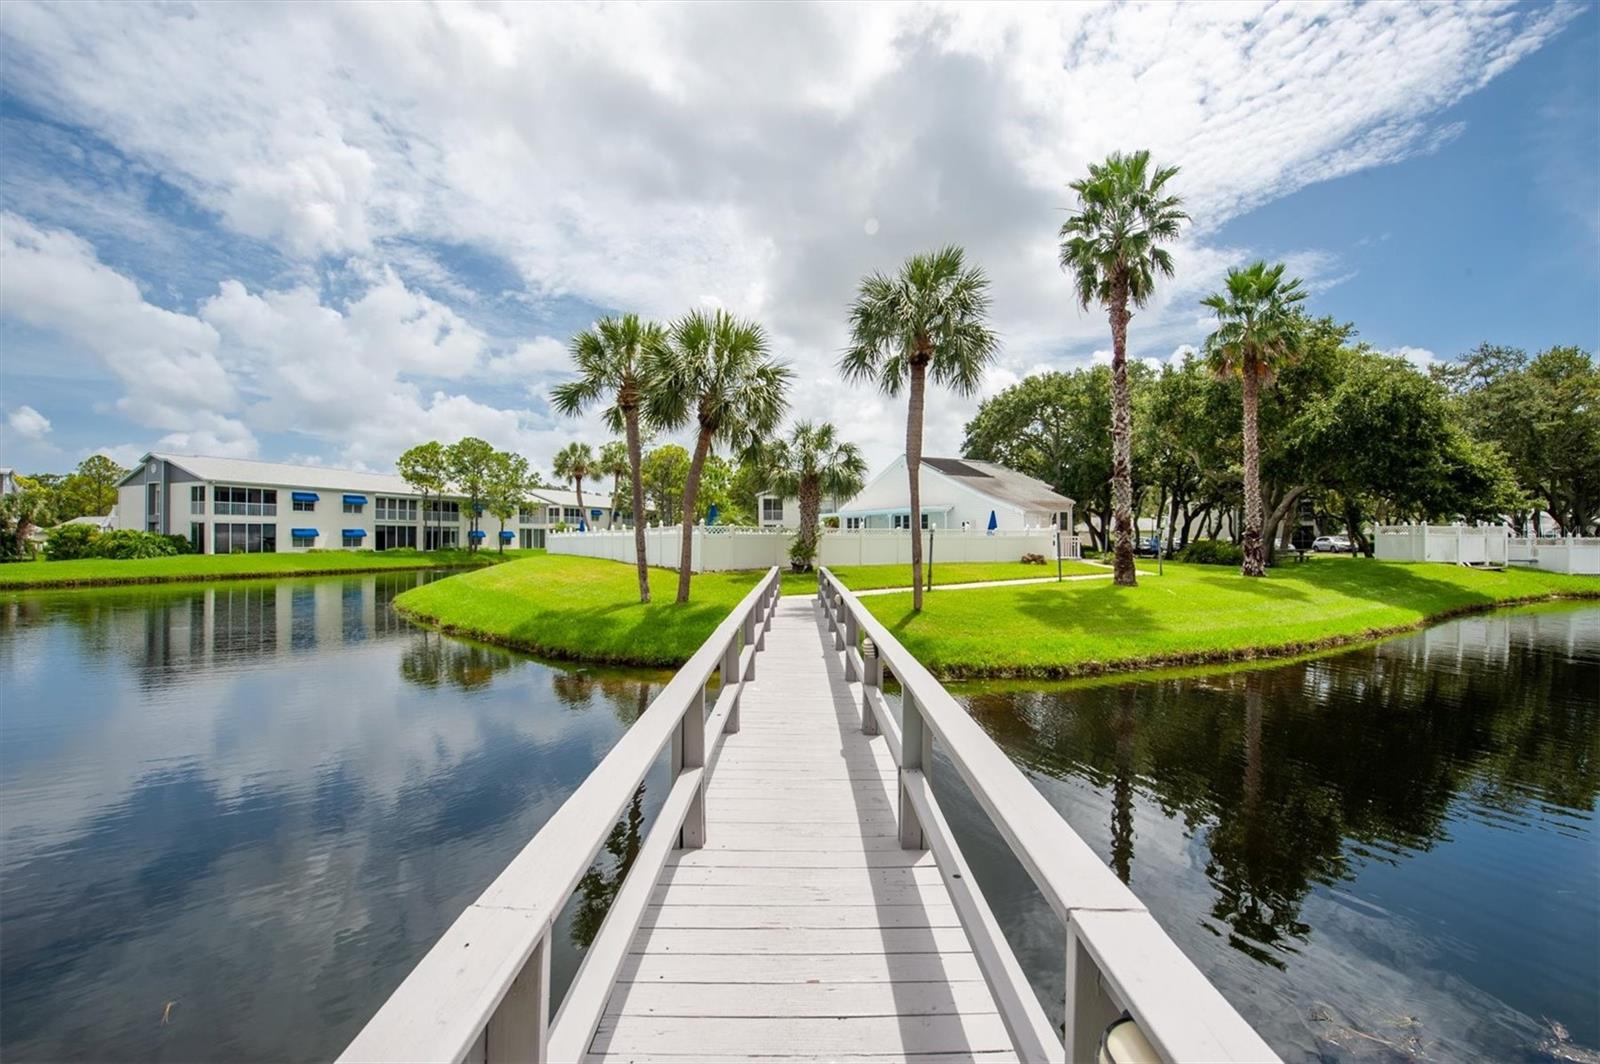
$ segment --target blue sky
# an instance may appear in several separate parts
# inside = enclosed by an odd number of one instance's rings
[[[880,396],[836,379],[846,303],[861,274],[951,240],[990,270],[1005,352],[984,386],[988,394],[1037,369],[1086,364],[1109,347],[1103,314],[1078,312],[1052,259],[1068,181],[1109,150],[1144,146],[1183,169],[1178,182],[1195,222],[1176,250],[1180,273],[1134,322],[1130,342],[1140,358],[1165,359],[1207,331],[1197,303],[1231,264],[1281,257],[1313,287],[1315,308],[1355,323],[1366,342],[1427,364],[1488,340],[1531,348],[1600,341],[1600,10],[1595,5],[1125,6],[1110,8],[858,7],[540,8],[43,6],[8,4],[0,90],[0,465],[63,470],[96,449],[128,461],[150,448],[384,468],[412,441],[478,434],[542,463],[569,439],[603,440],[597,422],[555,417],[545,400],[572,332],[613,308],[669,317],[692,306],[719,305],[760,318],[797,371],[796,413],[834,418],[878,466],[899,452],[904,414]],[[953,452],[977,400],[937,394],[929,409],[930,452]]]

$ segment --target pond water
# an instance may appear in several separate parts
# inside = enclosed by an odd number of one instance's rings
[[[1600,839],[1595,819],[1600,788],[1600,610],[1589,606],[1466,618],[1368,648],[1255,671],[1088,686],[989,684],[954,689],[978,720],[1286,1060],[1600,1060]],[[1054,1020],[1061,1020],[1062,936],[1058,922],[963,791],[944,771],[940,795],[983,888]]]
[[[442,931],[540,827],[658,691],[664,675],[559,667],[415,628],[393,613],[390,600],[428,574],[385,575],[7,596],[0,603],[0,1056],[8,1060],[322,1060],[335,1055]],[[1287,1059],[1581,1059],[1600,1042],[1600,847],[1593,824],[1600,781],[1600,611],[1592,608],[1471,618],[1364,650],[1252,672],[1073,687],[999,684],[956,689],[980,721]],[[948,815],[1052,1017],[1060,1020],[1061,929],[946,765],[935,777]],[[663,793],[664,764],[647,779],[560,923],[554,965],[558,992],[574,969]]]
[[[21,1060],[326,1060],[336,1055],[451,921],[515,855],[632,722],[665,677],[561,668],[412,627],[389,608],[394,595],[429,576],[404,574],[11,596],[0,602],[0,1033],[0,1059]],[[614,891],[614,861],[606,856],[561,921],[552,967],[563,986]],[[654,807],[642,791],[611,848],[624,856]]]

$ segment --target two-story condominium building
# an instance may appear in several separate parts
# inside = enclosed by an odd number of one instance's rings
[[[151,453],[118,485],[117,526],[186,536],[199,553],[286,552],[316,549],[444,549],[471,546],[543,547],[546,531],[558,526],[576,527],[580,518],[575,493],[539,488],[505,524],[488,512],[479,513],[475,531],[470,500],[456,492],[425,498],[400,476],[242,459]],[[606,527],[612,521],[608,497],[592,498],[585,493],[588,527]]]

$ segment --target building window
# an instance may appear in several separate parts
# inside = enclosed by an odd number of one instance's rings
[[[147,485],[146,514],[148,531],[156,532],[160,530],[160,491],[161,487],[159,483],[151,483]]]
[[[762,498],[762,521],[768,521],[781,522],[784,518],[784,500],[780,498],[769,498]]]
[[[316,507],[316,502],[313,500],[301,500],[297,499],[292,501],[292,509],[297,512],[314,512]]]
[[[385,525],[381,524],[376,526],[374,548],[379,551],[393,549],[415,549],[417,545],[417,528],[413,525]],[[383,500],[379,500],[380,506]]]
[[[460,523],[460,503],[456,501],[434,499],[429,501],[424,517],[425,522],[438,523]]]
[[[219,523],[214,524],[213,539],[213,551],[217,554],[250,553],[276,553],[276,524],[244,523]]]
[[[446,526],[426,528],[425,550],[455,549],[459,546],[459,528]]]
[[[417,499],[385,497],[380,496],[375,499],[375,519],[381,521],[414,522],[417,518]]]
[[[581,511],[575,507],[565,507],[563,519],[568,523],[575,526],[581,519]]]
[[[303,549],[315,548],[315,536],[300,535],[296,534],[291,536],[291,542],[293,547]]]
[[[345,501],[343,504],[343,512],[347,514],[361,514],[364,509],[364,504],[355,502]]]
[[[920,522],[921,529],[926,530],[930,528],[930,515],[922,512]]]
[[[534,523],[534,512],[532,508],[523,506],[518,508],[518,520],[520,524],[530,524]]]
[[[892,520],[892,527],[896,529],[910,530],[910,518],[909,514],[894,514]]]
[[[190,487],[190,500],[191,514],[203,515],[205,511],[205,495],[206,489],[202,484]]]
[[[359,548],[363,545],[364,537],[356,535],[345,534],[342,538],[342,545],[346,548]]]
[[[864,528],[864,519],[861,517],[847,517],[845,520],[845,528],[848,530],[854,530]]]
[[[204,553],[205,547],[205,524],[201,522],[191,522],[189,538],[192,550],[196,553]]]
[[[241,516],[276,516],[276,489],[269,489],[216,486],[213,490],[214,514],[231,514]]]

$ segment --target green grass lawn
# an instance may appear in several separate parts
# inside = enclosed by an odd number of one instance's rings
[[[485,566],[538,554],[542,550],[477,551],[453,550],[426,552],[410,550],[382,551],[316,551],[300,553],[209,555],[184,555],[147,559],[94,559],[22,562],[0,565],[0,590],[283,577],[411,569]]]
[[[1443,615],[1502,604],[1566,596],[1600,597],[1600,579],[1516,569],[1495,573],[1438,564],[1405,564],[1346,559],[1342,562],[1275,567],[1265,579],[1246,579],[1231,568],[1166,563],[1164,577],[1144,576],[1136,588],[1119,588],[1104,580],[942,592],[927,595],[922,615],[912,614],[910,593],[868,597],[862,601],[929,670],[946,677],[1088,675],[1104,671],[1294,654],[1410,628]]]
[[[464,573],[403,592],[395,604],[409,615],[473,637],[551,657],[620,664],[674,666],[686,661],[762,576],[757,572],[696,574],[693,578],[690,603],[674,604],[678,574],[667,569],[650,569],[651,604],[639,604],[636,569],[630,564],[566,555],[540,555],[484,570]]]
[[[1055,562],[1053,558],[1042,566],[1013,562],[935,563],[933,567],[934,586],[958,583],[1025,579],[1054,578],[1057,572]],[[851,590],[864,590],[910,586],[911,572],[909,564],[866,566],[845,566],[830,569]],[[1064,575],[1110,574],[1109,565],[1102,566],[1073,560],[1064,560],[1061,567]]]

